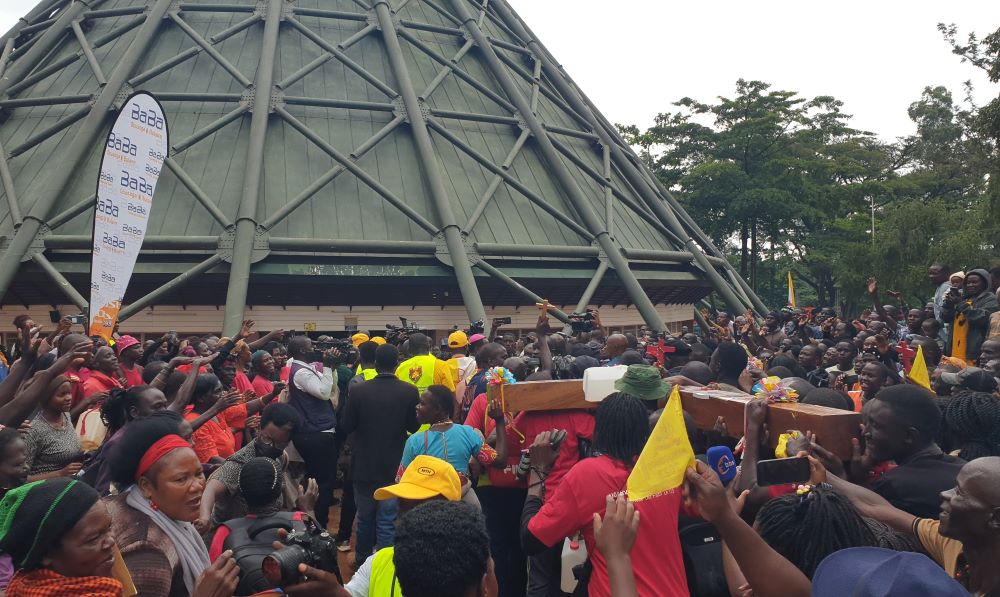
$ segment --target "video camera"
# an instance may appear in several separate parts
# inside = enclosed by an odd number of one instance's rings
[[[307,520],[305,530],[290,532],[282,542],[284,547],[271,553],[265,557],[261,565],[261,570],[265,577],[273,586],[286,587],[303,582],[303,576],[299,571],[299,564],[305,564],[314,568],[335,574],[338,580],[343,584],[337,558],[336,541],[329,533],[318,528],[311,520]]]
[[[594,313],[592,309],[587,309],[584,313],[574,312],[568,315],[570,325],[574,334],[593,331],[594,327],[593,323],[594,317]]]
[[[387,343],[398,345],[407,340],[410,335],[417,333],[423,333],[424,330],[420,328],[417,324],[408,322],[407,318],[399,317],[401,325],[397,326],[392,324],[386,324],[387,331],[386,336]]]
[[[322,341],[318,340],[313,342],[314,353],[310,358],[315,362],[323,362],[325,353],[333,348],[341,354],[341,362],[350,364],[356,362],[358,354],[357,350],[349,339],[334,338],[330,338]]]

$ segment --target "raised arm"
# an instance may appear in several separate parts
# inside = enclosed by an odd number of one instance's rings
[[[63,372],[70,366],[74,359],[83,358],[92,350],[93,344],[89,340],[75,345],[71,351],[61,356],[49,368],[39,372],[17,393],[13,399],[0,408],[0,424],[17,427],[46,399],[45,392],[52,380]]]
[[[248,343],[248,347],[252,352],[264,347],[269,342],[279,339],[285,333],[283,329],[276,329],[252,342]]]
[[[554,372],[554,364],[551,350],[548,345],[547,335],[552,331],[549,325],[547,308],[548,304],[546,300],[546,308],[540,313],[536,328],[537,339],[536,343],[539,351],[539,371],[543,371]]]
[[[696,506],[704,519],[713,524],[719,531],[756,597],[808,597],[811,593],[811,582],[802,572],[768,545],[736,512],[731,505],[729,495],[716,474],[704,462],[696,461],[697,469],[688,469],[683,491],[688,503]]]
[[[8,376],[0,384],[0,406],[6,405],[13,399],[32,368],[38,357],[38,350],[42,341],[38,338],[40,328],[29,329],[25,328],[21,330],[19,342],[19,350],[20,358],[12,364],[8,372]]]
[[[496,424],[495,430],[496,444],[495,448],[497,453],[496,457],[492,464],[494,468],[504,469],[507,465],[508,453],[505,413],[498,402],[493,401],[488,404],[488,415]]]

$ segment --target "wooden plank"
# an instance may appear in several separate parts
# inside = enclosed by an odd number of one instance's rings
[[[849,460],[852,452],[851,439],[859,436],[860,414],[847,411],[819,406],[794,403],[776,403],[769,406],[767,420],[772,448],[776,444],[779,434],[791,429],[814,432],[822,445],[841,459]],[[581,409],[595,408],[598,404],[584,400],[582,380],[524,382],[503,387],[503,396],[509,411],[527,411]],[[682,388],[681,393],[684,409],[691,415],[699,429],[712,430],[719,415],[724,416],[728,428],[737,437],[741,436],[744,425],[745,404],[752,398],[748,394],[704,392],[693,388]],[[500,387],[490,386],[488,392],[490,399],[500,399]]]
[[[774,448],[780,434],[792,429],[811,431],[817,435],[817,441],[825,448],[843,460],[850,460],[852,453],[851,438],[860,437],[861,414],[852,412],[820,406],[795,403],[773,403],[768,408],[767,422],[770,432],[770,443]],[[699,429],[712,430],[718,416],[724,416],[729,431],[736,437],[743,436],[745,404],[751,397],[745,394],[729,398],[706,396],[700,392],[682,388],[681,393],[684,410],[691,415]]]
[[[532,411],[582,409],[596,408],[598,403],[584,401],[583,384],[582,380],[560,380],[556,381],[522,382],[516,384],[503,386],[503,396],[508,410],[513,412],[520,411]],[[494,386],[488,386],[487,393],[490,400],[500,400],[500,387]]]

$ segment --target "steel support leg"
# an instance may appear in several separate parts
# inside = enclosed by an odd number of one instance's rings
[[[89,312],[88,302],[55,267],[42,253],[35,253],[32,258],[60,288],[67,297],[85,314]]]
[[[594,114],[563,76],[559,66],[552,61],[545,50],[523,26],[510,10],[505,0],[496,0],[492,6],[508,26],[527,43],[536,60],[541,60],[551,76],[549,78],[559,92],[575,111],[584,117],[598,135],[605,146],[610,149],[612,158],[629,182],[639,193],[647,207],[672,231],[685,242],[686,249],[691,252],[695,260],[704,271],[713,287],[730,307],[738,312],[743,312],[748,306],[736,294],[730,286],[707,259],[702,250],[685,230],[678,218],[665,204],[655,191],[629,161],[618,144],[613,141]]]
[[[402,97],[414,139],[421,166],[448,250],[456,277],[470,321],[485,320],[485,312],[459,226],[451,206],[442,176],[440,163],[436,154],[419,101],[411,80],[387,0],[376,0],[374,6],[385,44],[390,67]]]
[[[665,325],[628,265],[619,248],[614,242],[575,179],[566,167],[548,136],[547,132],[532,110],[529,102],[498,57],[489,40],[480,28],[476,20],[470,13],[464,0],[449,0],[452,9],[486,61],[487,68],[503,89],[532,133],[540,151],[548,166],[559,182],[561,187],[586,226],[594,235],[623,284],[629,296],[649,326],[656,331],[665,331]]]
[[[37,197],[34,204],[11,240],[7,250],[0,258],[0,297],[6,292],[31,244],[59,198],[64,195],[71,178],[105,132],[108,120],[117,95],[137,65],[144,57],[155,35],[172,0],[157,0],[148,13],[146,19],[98,96],[90,112],[82,121],[69,142],[60,146],[58,153],[49,162],[61,166],[52,170],[49,176],[43,177],[37,187],[25,195]],[[80,6],[84,3],[77,3],[73,6]]]
[[[70,29],[71,23],[75,21],[86,11],[90,9],[87,2],[73,2],[61,12],[54,22],[42,33],[40,37],[25,54],[11,63],[0,83],[0,96],[4,95],[9,87],[29,73],[47,56]]]
[[[256,89],[251,120],[247,154],[240,206],[237,218],[234,245],[231,261],[223,328],[223,334],[234,336],[240,329],[246,304],[256,227],[257,209],[260,197],[265,145],[271,104],[277,47],[282,14],[283,0],[269,0],[264,25],[261,54],[255,80]]]

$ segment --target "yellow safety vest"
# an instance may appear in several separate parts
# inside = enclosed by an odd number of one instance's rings
[[[370,573],[368,597],[402,597],[402,591],[396,577],[393,559],[394,547],[388,547],[380,550],[374,555]]]
[[[373,368],[369,368],[365,369],[359,365],[356,370],[356,375],[362,375],[366,381],[370,380],[377,375],[377,370]]]
[[[401,380],[415,385],[421,393],[434,383],[434,374],[438,359],[432,355],[414,356],[408,360],[403,362],[396,370],[396,376]]]

